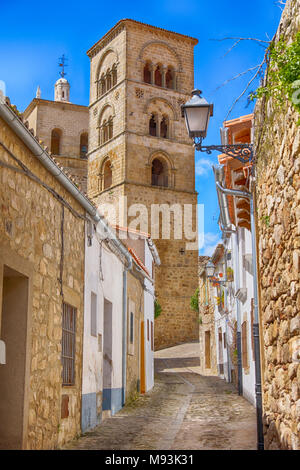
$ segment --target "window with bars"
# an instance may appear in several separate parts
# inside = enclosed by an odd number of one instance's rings
[[[133,344],[134,340],[134,316],[132,312],[130,314],[130,343]]]
[[[62,322],[62,368],[62,379],[63,385],[75,385],[75,351],[76,329],[76,310],[77,309],[66,303],[63,303]]]

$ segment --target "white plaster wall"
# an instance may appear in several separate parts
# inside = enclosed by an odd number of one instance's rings
[[[247,314],[247,327],[248,325],[247,334],[248,356],[249,370],[247,374],[243,368],[243,395],[251,402],[255,405],[255,363],[253,359],[254,355],[252,348],[251,317],[251,300],[254,294],[253,289],[253,276],[244,269],[243,268],[244,275],[244,279],[245,285],[243,286],[247,288],[247,298],[245,302],[241,307],[241,315],[243,322],[244,312]],[[251,232],[245,229],[244,228],[245,236],[245,242],[243,245],[243,250],[242,254],[252,254]]]
[[[102,350],[103,348],[103,321],[104,297],[113,304],[112,310],[113,320],[113,334],[112,343],[113,355],[112,388],[122,388],[122,284],[123,280],[122,278],[123,266],[121,262],[116,256],[103,246],[101,263],[102,267],[103,280],[100,279],[100,246],[94,235],[91,248],[88,246],[86,240],[85,253],[85,292],[84,325],[83,362],[83,372],[82,393],[85,394],[102,391],[102,352],[99,352],[98,341],[98,334],[102,334]],[[97,337],[91,336],[91,291],[97,295]]]

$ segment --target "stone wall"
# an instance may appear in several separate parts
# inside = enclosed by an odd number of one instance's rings
[[[210,258],[207,256],[199,256],[199,295],[198,299],[199,303],[199,337],[200,359],[200,372],[204,375],[218,375],[217,360],[215,327],[214,308],[214,298],[212,285],[207,278],[204,271],[206,265]],[[209,333],[209,341],[207,336]],[[207,347],[209,343],[211,347]]]
[[[284,105],[278,107],[272,98],[266,101],[258,100],[255,111],[255,138],[257,165],[256,195],[257,199],[257,222],[259,246],[258,258],[260,275],[259,283],[260,287],[263,401],[265,441],[265,449],[300,449],[300,367],[299,360],[300,338],[300,297],[299,282],[300,260],[300,178],[299,174],[300,164],[300,128],[296,125],[299,115],[287,100]],[[283,13],[275,41],[282,37],[287,41],[292,41],[295,34],[300,28],[300,3],[296,0],[289,0]]]
[[[126,401],[130,401],[136,397],[140,390],[140,365],[141,333],[141,322],[143,318],[144,308],[144,291],[140,281],[130,272],[128,273],[127,296],[128,301],[127,314],[127,356]],[[134,316],[134,325],[133,330],[134,340],[132,344],[130,342],[130,315],[132,312]]]
[[[85,212],[79,204],[38,161],[2,119],[0,125],[0,140],[30,171],[51,188],[69,204],[73,211],[63,205],[44,187],[24,174],[9,168],[0,168],[1,183],[0,188],[1,221],[0,226],[0,305],[2,305],[2,293],[3,275],[5,265],[26,276],[29,280],[26,356],[26,369],[24,383],[25,392],[24,411],[24,433],[22,447],[26,449],[53,449],[73,438],[80,432],[80,412],[81,394],[83,314],[84,264],[84,221],[81,217]],[[62,300],[77,308],[76,325],[76,333],[75,382],[74,386],[62,387],[61,341],[62,337]],[[0,146],[0,160],[21,170],[19,166],[4,148]],[[61,410],[62,396],[68,395],[68,416],[62,419]],[[62,253],[62,235],[64,240],[64,247]]]

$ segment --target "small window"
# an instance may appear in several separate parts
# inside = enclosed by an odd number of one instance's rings
[[[174,83],[173,72],[169,67],[166,73],[166,87],[171,89],[174,88]]]
[[[151,136],[155,136],[157,135],[156,126],[156,120],[154,115],[152,113],[149,123],[149,133]]]
[[[130,316],[130,343],[133,344],[134,340],[134,315],[131,311]]]
[[[62,132],[58,129],[53,129],[51,133],[51,153],[54,155],[58,155],[60,154],[61,138]]]
[[[150,65],[147,63],[144,68],[144,81],[145,83],[149,83],[150,85],[151,81],[151,74]]]
[[[75,381],[75,354],[76,332],[76,309],[67,303],[63,303],[62,322],[62,352],[61,356],[62,362],[62,385],[67,386],[74,385]]]
[[[86,158],[88,150],[88,134],[86,133],[82,133],[80,137],[80,157],[82,158]]]
[[[108,160],[107,160],[104,167],[104,180],[103,189],[105,189],[109,188],[112,184],[112,173],[111,162]]]
[[[115,63],[112,68],[112,82],[113,86],[117,84],[117,67]]]
[[[168,187],[168,172],[167,165],[159,159],[155,158],[152,163],[152,177],[151,184],[154,186],[159,186]]]
[[[223,336],[223,342],[225,350],[226,348],[226,343],[227,345],[226,339],[226,335],[224,331]]]
[[[160,137],[163,138],[167,138],[168,136],[168,129],[167,118],[165,117],[163,117],[161,121],[160,128]]]
[[[155,71],[155,85],[160,86],[162,86],[162,75],[161,71],[160,66],[157,66],[156,70]]]
[[[108,69],[106,75],[106,89],[107,91],[111,89],[112,85],[112,78],[110,69]]]
[[[91,335],[97,337],[97,295],[93,292],[91,292]]]

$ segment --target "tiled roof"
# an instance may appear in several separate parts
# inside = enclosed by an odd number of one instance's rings
[[[150,274],[146,267],[136,253],[132,248],[128,248],[129,253],[130,253],[136,262],[146,273],[150,278]]]

